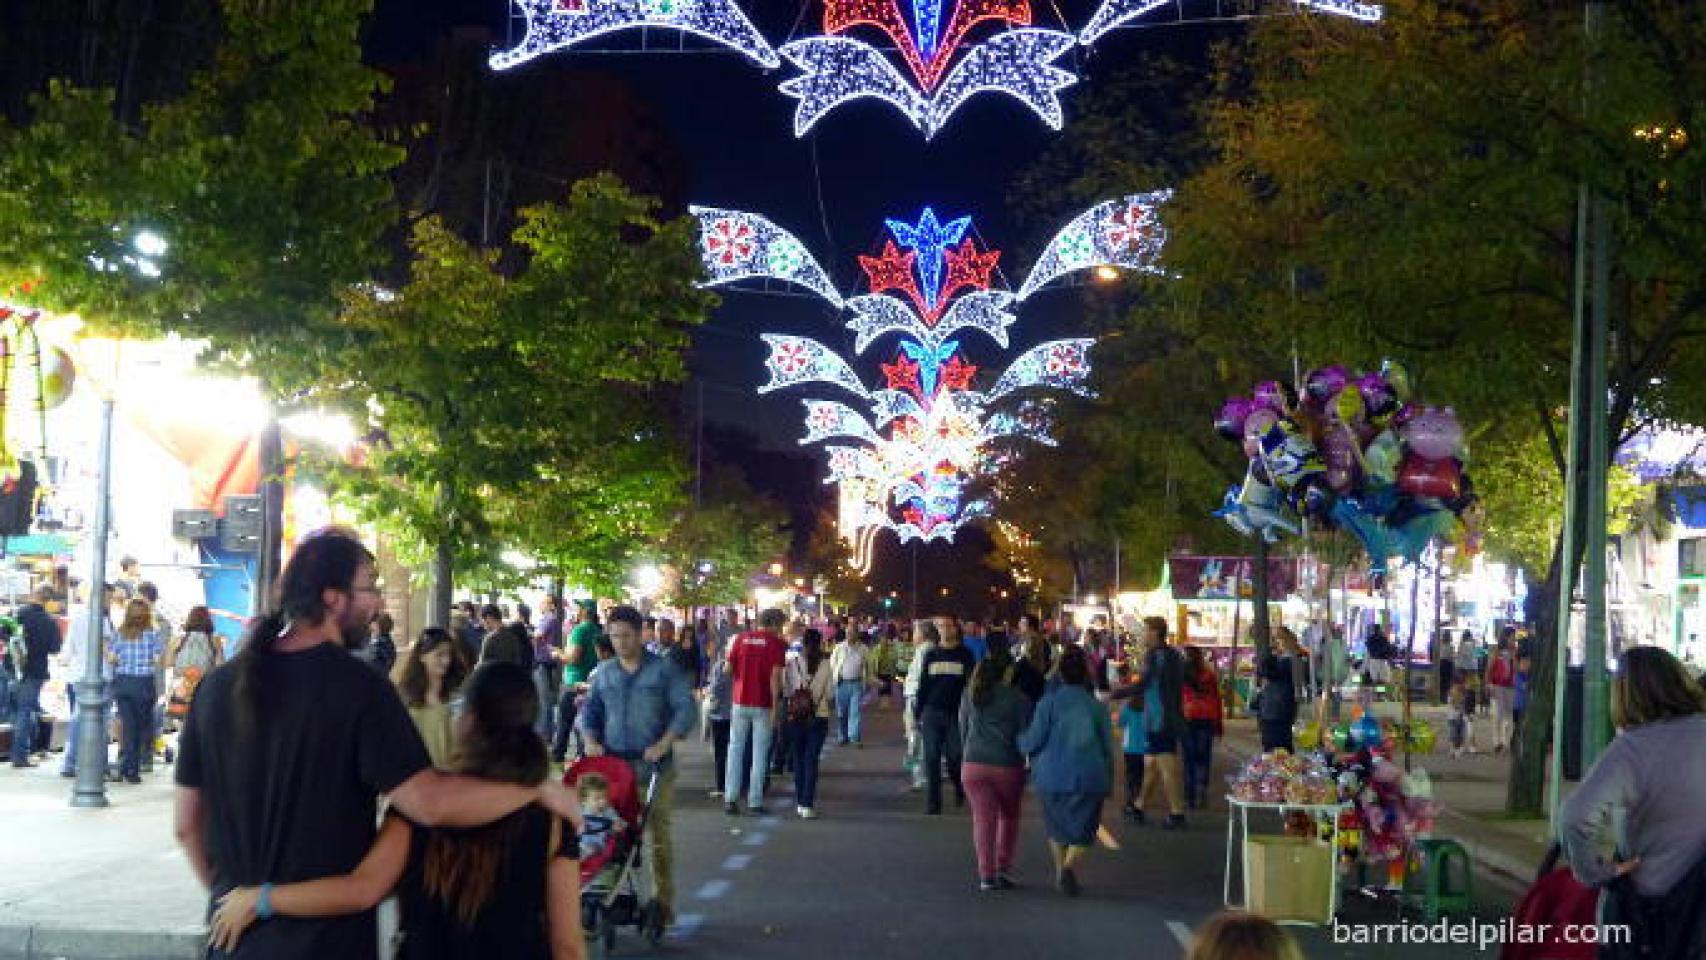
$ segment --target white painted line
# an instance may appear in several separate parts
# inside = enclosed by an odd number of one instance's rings
[[[671,939],[678,940],[690,939],[704,923],[704,916],[696,913],[678,914],[673,927],[668,932],[667,936]]]
[[[718,899],[725,895],[731,886],[729,881],[721,879],[717,879],[706,882],[694,895],[700,900],[713,900]]]
[[[753,858],[751,854],[734,854],[725,859],[722,865],[722,869],[728,871],[740,871],[745,869],[749,865]]]
[[[759,823],[763,827],[774,828],[780,825],[780,819],[776,816],[767,816],[760,819]]]
[[[741,841],[742,845],[755,847],[764,845],[768,841],[769,834],[755,831],[746,835]]]
[[[1182,948],[1187,952],[1191,950],[1194,938],[1192,932],[1184,923],[1177,921],[1168,921],[1166,925]]]

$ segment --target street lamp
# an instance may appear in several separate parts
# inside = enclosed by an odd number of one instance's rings
[[[1119,279],[1120,274],[1118,270],[1111,266],[1106,265],[1102,265],[1095,268],[1094,272],[1094,276],[1096,280],[1106,283],[1115,281]]]
[[[120,368],[122,343],[115,340],[85,339],[81,345],[86,369],[93,374],[98,368],[107,371],[104,384],[99,376],[88,377],[101,403],[101,421],[96,471],[97,488],[90,556],[84,674],[76,684],[78,755],[71,806],[96,809],[108,805],[105,786],[107,767],[107,740],[106,707],[108,702],[103,663],[105,657],[106,587],[107,548],[110,529],[110,491],[113,423]],[[107,361],[104,365],[89,362],[97,358]]]
[[[784,571],[784,567],[782,563],[778,562],[774,562],[769,567],[769,574],[774,577],[781,577]]]

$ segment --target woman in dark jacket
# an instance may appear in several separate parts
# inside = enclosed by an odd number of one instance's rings
[[[1077,896],[1080,888],[1074,869],[1094,840],[1099,829],[1101,806],[1110,792],[1113,780],[1112,738],[1107,708],[1094,697],[1088,660],[1083,650],[1075,645],[1064,649],[1058,668],[1059,682],[1044,695],[1029,726],[1017,741],[1020,751],[1031,757],[1033,779],[1043,805],[1050,847],[1057,873],[1057,887],[1069,896]]]
[[[1258,716],[1263,751],[1268,752],[1279,749],[1293,750],[1292,729],[1297,713],[1295,670],[1296,659],[1300,651],[1296,637],[1288,628],[1280,627],[1274,633],[1279,652],[1269,654],[1263,658],[1260,671],[1263,683],[1260,693]]]
[[[1024,758],[1016,742],[1032,716],[1032,702],[1011,682],[1016,668],[1004,634],[997,632],[988,636],[989,654],[976,668],[960,709],[959,718],[963,746],[962,781],[971,805],[980,890],[1008,889],[1015,885],[1010,877],[1017,841],[1025,779]]]

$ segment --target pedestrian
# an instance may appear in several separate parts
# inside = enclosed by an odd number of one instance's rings
[[[975,662],[981,662],[988,654],[989,648],[986,640],[984,631],[978,621],[966,619],[961,630],[962,638],[961,642],[973,656]]]
[[[215,632],[210,612],[206,605],[191,608],[178,635],[167,647],[163,665],[167,678],[168,713],[179,723],[186,714],[200,680],[225,660],[223,646]]]
[[[906,751],[903,757],[903,767],[910,775],[910,790],[921,793],[925,787],[925,770],[923,760],[923,739],[917,719],[916,707],[919,689],[922,682],[924,659],[940,642],[940,634],[934,622],[920,619],[914,622],[911,647],[912,653],[903,686],[904,701],[903,724],[906,740]]]
[[[989,654],[975,669],[959,710],[958,723],[963,745],[962,781],[971,805],[974,846],[980,891],[1014,888],[1012,876],[1025,782],[1024,757],[1018,746],[1018,738],[1031,721],[1032,702],[1012,684],[1015,664],[1003,634],[991,633]]]
[[[712,800],[723,799],[726,795],[728,752],[732,712],[733,678],[731,668],[720,641],[713,640],[713,649],[710,658],[709,678],[703,693],[705,705],[704,711],[713,755],[714,787],[709,793]]]
[[[1182,764],[1179,749],[1186,727],[1183,711],[1184,658],[1168,641],[1168,625],[1163,617],[1147,617],[1144,621],[1144,660],[1141,674],[1134,684],[1110,692],[1111,699],[1120,700],[1135,696],[1143,698],[1147,739],[1144,780],[1140,808],[1145,808],[1156,791],[1164,791],[1169,811],[1162,829],[1176,830],[1185,828]]]
[[[562,652],[564,645],[564,632],[560,597],[552,595],[544,598],[541,605],[540,621],[533,637],[534,666],[533,677],[541,709],[536,729],[547,743],[555,744],[555,730],[559,709],[559,695],[562,684]]]
[[[900,675],[900,643],[896,626],[892,622],[883,625],[873,635],[879,638],[872,652],[877,683],[878,705],[886,706],[891,704],[896,680]]]
[[[1208,788],[1212,766],[1214,740],[1223,736],[1223,704],[1218,674],[1201,647],[1190,645],[1185,648],[1185,669],[1182,693],[1182,708],[1186,724],[1182,748],[1182,758],[1187,805],[1192,809],[1204,809],[1208,803]]]
[[[1034,705],[1044,695],[1047,685],[1047,678],[1053,667],[1053,651],[1046,635],[1041,631],[1039,618],[1033,614],[1025,614],[1020,619],[1018,635],[1020,642],[1020,649],[1015,665],[1015,684]]]
[[[1261,747],[1264,753],[1282,749],[1289,752],[1293,750],[1292,728],[1297,716],[1297,662],[1300,652],[1295,635],[1288,628],[1281,626],[1274,631],[1275,647],[1261,659],[1258,672],[1263,682],[1258,692],[1258,725],[1260,729]]]
[[[863,699],[867,691],[873,689],[876,679],[876,658],[863,637],[856,633],[850,633],[845,641],[836,646],[829,659],[834,685],[835,716],[837,721],[836,738],[837,743],[851,743],[857,748],[863,748],[862,731]]]
[[[496,606],[488,604],[481,610],[481,621],[487,632],[481,643],[479,662],[483,663],[495,661],[514,663],[530,671],[533,664],[533,651],[531,639],[527,637],[519,624],[504,624],[502,611]]]
[[[699,648],[690,632],[683,631],[678,634],[675,623],[668,619],[660,619],[657,624],[659,645],[665,658],[678,670],[682,672],[692,690],[700,686],[702,672],[702,660]]]
[[[1261,915],[1239,911],[1223,911],[1214,915],[1196,931],[1187,954],[1187,960],[1304,960],[1304,955],[1295,940],[1276,923]]]
[[[463,659],[465,663],[474,664],[478,662],[484,633],[475,605],[470,601],[461,601],[451,619],[450,630],[462,646]]]
[[[838,692],[834,679],[837,675],[830,656],[825,656],[823,638],[817,629],[807,629],[803,635],[801,656],[789,661],[784,679],[784,690],[788,691],[786,701],[787,721],[793,728],[796,813],[802,819],[817,819],[815,801],[821,753],[828,734]]]
[[[1446,703],[1453,684],[1455,667],[1453,646],[1449,630],[1440,629],[1436,640],[1438,684],[1438,701],[1442,706]]]
[[[1706,820],[1699,815],[1706,806],[1706,763],[1702,762],[1706,733],[1706,693],[1674,656],[1656,647],[1633,647],[1621,653],[1610,690],[1610,712],[1617,734],[1562,807],[1559,833],[1570,868],[1583,884],[1602,889],[1600,921],[1612,930],[1621,922],[1635,930],[1637,941],[1630,949],[1668,941],[1671,951],[1642,952],[1638,955],[1697,958],[1706,954]]]
[[[573,795],[559,783],[501,783],[435,771],[396,690],[348,652],[361,640],[380,602],[372,555],[352,533],[334,527],[303,538],[282,571],[266,614],[257,620],[239,654],[203,681],[186,723],[176,767],[175,835],[214,905],[235,888],[349,873],[364,861],[377,835],[377,798],[388,794],[392,807],[417,824],[475,827],[494,822],[538,800],[566,818],[577,813]],[[245,936],[240,955],[249,958],[377,958],[377,930],[371,908],[345,916],[260,924]]]
[[[461,658],[460,646],[447,630],[427,627],[409,649],[396,670],[395,683],[399,694],[435,768],[447,771],[455,767],[452,703],[458,695],[468,668]]]
[[[782,722],[785,718],[780,716],[782,695],[778,694],[775,710],[769,769],[772,776],[791,774],[794,770],[795,744],[794,739],[795,727]],[[793,619],[785,626],[784,639],[786,645],[783,662],[784,674],[790,663],[801,655],[806,626],[800,619]]]
[[[395,667],[397,656],[397,649],[393,635],[395,627],[394,617],[382,611],[374,620],[370,628],[370,636],[366,646],[356,653],[357,657],[368,663],[380,676],[389,678]]]
[[[154,679],[155,700],[151,703],[147,712],[148,727],[145,733],[145,745],[141,763],[141,772],[152,773],[157,748],[164,744],[161,735],[165,728],[169,675],[163,655],[157,663]],[[136,594],[149,604],[153,628],[163,651],[171,648],[174,635],[172,625],[161,609],[159,592],[156,584],[144,580],[137,583]],[[172,757],[168,750],[165,760],[171,763]]]
[[[62,639],[58,624],[44,606],[55,598],[52,588],[44,584],[33,592],[31,601],[19,608],[16,617],[20,628],[11,645],[18,673],[13,695],[11,758],[13,768],[27,768],[37,766],[31,758],[34,753],[45,751],[48,745],[35,742],[41,715],[40,694],[50,675],[49,658],[61,652]]]
[[[1142,825],[1147,817],[1141,803],[1145,759],[1147,750],[1147,728],[1143,710],[1143,699],[1135,697],[1121,701],[1117,717],[1121,734],[1122,756],[1124,771],[1125,801],[1121,814],[1128,820]]]
[[[1100,810],[1113,785],[1113,745],[1107,709],[1096,699],[1087,653],[1076,645],[1064,649],[1058,666],[1059,682],[1046,693],[1016,745],[1030,758],[1033,783],[1041,799],[1058,889],[1068,896],[1077,896],[1081,888],[1075,870],[1100,830]]]
[[[87,603],[70,608],[66,636],[61,653],[63,662],[70,679],[65,686],[72,715],[68,726],[66,748],[62,756],[60,775],[66,778],[75,778],[80,747],[81,712],[77,706],[77,686],[84,678],[87,668],[89,625],[89,609]],[[100,679],[105,705],[102,727],[101,748],[103,775],[116,780],[116,771],[107,772],[107,731],[111,729],[115,708],[111,695],[113,668],[104,656],[100,656]],[[113,584],[103,586],[104,601],[92,601],[100,605],[100,628],[103,636],[102,649],[110,649],[117,634],[110,611],[120,594]]]
[[[495,823],[476,830],[419,829],[397,814],[389,816],[374,846],[353,872],[304,882],[239,887],[223,900],[210,925],[210,940],[215,949],[235,951],[248,929],[257,934],[277,924],[270,917],[331,917],[371,909],[395,887],[401,904],[400,956],[406,960],[489,957],[523,960],[581,960],[587,955],[580,909],[579,842],[574,824],[538,804],[529,804]],[[477,669],[468,684],[463,733],[458,745],[462,773],[493,782],[534,788],[549,775],[549,762],[543,742],[532,732],[540,707],[530,670],[499,661]]]
[[[152,749],[149,737],[153,729],[152,713],[157,698],[156,673],[164,656],[164,645],[154,627],[153,611],[148,601],[139,597],[129,602],[112,647],[107,652],[107,659],[114,669],[113,693],[121,724],[120,777],[127,783],[140,784],[144,754]]]
[[[1468,676],[1457,672],[1453,678],[1453,685],[1447,696],[1447,724],[1452,758],[1459,758],[1464,754],[1467,739],[1469,706],[1468,699]]]
[[[973,657],[960,641],[957,621],[937,617],[938,643],[923,655],[914,713],[921,736],[925,777],[926,815],[939,815],[942,811],[942,780],[944,771],[954,790],[956,807],[964,807],[965,791],[961,780],[962,744],[958,719],[961,699],[975,665]]]
[[[693,731],[698,712],[690,684],[680,671],[663,659],[645,650],[640,640],[643,619],[637,608],[619,605],[610,611],[606,632],[616,656],[594,669],[588,683],[587,699],[577,722],[588,756],[612,755],[634,766],[637,782],[645,785],[654,774],[657,778],[644,839],[644,854],[654,873],[657,900],[663,911],[665,926],[674,922],[672,829],[675,775],[673,744]]]
[[[576,735],[577,704],[585,692],[588,678],[601,660],[598,646],[603,634],[595,600],[577,600],[577,622],[564,644],[562,655],[562,682],[557,705],[557,719],[551,751],[552,759],[559,764],[566,759],[570,739]]]
[[[727,656],[733,678],[730,740],[725,777],[724,810],[728,815],[739,815],[737,800],[744,782],[747,795],[748,814],[764,814],[763,801],[775,727],[775,715],[782,687],[782,675],[788,646],[779,633],[787,623],[787,616],[781,609],[769,608],[759,615],[759,630],[738,634],[731,641]]]
[[[1495,742],[1494,753],[1501,753],[1508,747],[1513,721],[1516,679],[1514,629],[1507,627],[1497,642],[1484,674],[1484,689],[1488,691]]]

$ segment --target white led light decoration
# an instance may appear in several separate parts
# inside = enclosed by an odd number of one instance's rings
[[[981,92],[1005,93],[1027,105],[1055,130],[1061,128],[1064,118],[1058,92],[1076,81],[1076,75],[1051,64],[1077,43],[1071,34],[1041,29],[1011,29],[972,47],[935,92],[926,94],[877,48],[863,41],[842,36],[816,36],[790,42],[780,52],[804,72],[782,83],[780,91],[799,100],[793,131],[802,137],[820,118],[844,103],[863,98],[877,99],[894,106],[930,140],[945,126],[952,114],[972,96]]]
[[[693,206],[689,210],[699,221],[701,256],[711,286],[754,278],[772,278],[797,284],[812,290],[839,307],[843,301],[826,272],[793,234],[761,216],[743,211]]]
[[[909,394],[902,391],[885,389],[871,392],[876,428],[881,429],[895,419],[905,417],[922,418],[923,410],[918,401]]]
[[[875,456],[869,449],[843,446],[830,446],[825,448],[829,456],[829,473],[824,482],[825,484],[842,482],[846,480],[878,480],[882,477],[880,467]]]
[[[1078,41],[1085,46],[1091,45],[1107,32],[1138,19],[1157,9],[1173,5],[1174,0],[1106,0],[1095,12],[1090,22],[1079,32]]]
[[[1052,239],[1015,298],[1022,301],[1057,278],[1077,271],[1099,267],[1120,267],[1159,274],[1163,271],[1156,265],[1168,236],[1160,217],[1160,207],[1172,197],[1171,190],[1159,190],[1098,204],[1075,218]]]
[[[808,338],[782,335],[766,334],[761,337],[770,346],[770,354],[765,363],[772,378],[758,390],[764,393],[806,382],[823,382],[840,386],[862,397],[868,397],[869,393],[845,360],[824,345]]]
[[[1007,309],[1015,299],[1009,291],[979,290],[964,295],[953,301],[940,320],[933,326],[927,325],[910,304],[888,294],[868,294],[849,298],[846,304],[855,314],[845,325],[856,334],[855,352],[861,354],[881,336],[891,333],[904,334],[933,349],[939,347],[950,335],[965,329],[981,330],[1003,348],[1008,345],[1007,328],[1017,320]]]
[[[690,33],[736,50],[758,65],[768,69],[781,65],[777,54],[742,11],[730,0],[511,0],[515,8],[525,17],[526,31],[519,46],[494,53],[488,61],[495,70],[510,69],[542,55],[564,49],[589,39],[622,30],[652,27]]]
[[[1384,7],[1380,4],[1365,3],[1354,0],[1293,0],[1297,5],[1324,13],[1340,16],[1367,22],[1380,22],[1384,15]]]
[[[988,421],[984,430],[985,441],[1014,437],[1031,441],[1050,447],[1058,446],[1058,442],[1049,434],[1049,425],[1045,417],[1040,421],[1020,413],[1003,412],[994,415]]]
[[[1039,386],[1067,390],[1087,397],[1091,393],[1085,385],[1090,369],[1088,351],[1094,343],[1093,339],[1081,338],[1050,341],[1038,345],[1025,352],[1006,369],[985,399],[992,402],[1018,390]]]
[[[802,446],[833,437],[847,437],[864,441],[874,444],[879,442],[879,438],[867,420],[851,408],[837,401],[804,400],[807,435],[799,441]]]

